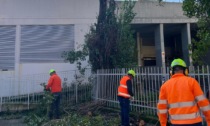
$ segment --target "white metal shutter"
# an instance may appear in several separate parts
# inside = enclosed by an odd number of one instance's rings
[[[12,70],[14,69],[15,55],[15,35],[16,27],[14,26],[0,26],[0,70],[8,70],[12,69]]]
[[[24,25],[26,26],[21,26],[21,42],[20,61],[21,63],[48,62],[63,62],[64,60],[61,56],[62,52],[64,51],[68,51],[74,49],[74,25]]]

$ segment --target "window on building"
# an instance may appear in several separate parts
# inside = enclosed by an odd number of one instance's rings
[[[26,26],[21,26],[21,41],[20,58],[20,62],[23,63],[46,62],[48,63],[53,62],[63,62],[64,60],[61,56],[62,52],[64,51],[68,51],[74,49],[74,25],[24,25]]]
[[[4,70],[2,71],[8,70],[12,70],[14,69],[15,57],[15,35],[16,27],[14,26],[0,26],[0,70]]]

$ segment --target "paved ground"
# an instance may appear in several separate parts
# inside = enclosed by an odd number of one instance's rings
[[[0,126],[25,126],[27,125],[23,123],[23,119],[14,119],[12,120],[0,120]]]

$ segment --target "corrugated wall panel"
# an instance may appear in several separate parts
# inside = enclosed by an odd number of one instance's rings
[[[21,63],[42,62],[63,62],[64,60],[61,56],[61,55],[63,51],[68,51],[74,49],[74,25],[29,25],[25,26],[21,26],[21,42],[20,61]]]
[[[0,70],[5,69],[13,70],[14,69],[15,55],[15,35],[16,27],[14,26],[0,26]]]

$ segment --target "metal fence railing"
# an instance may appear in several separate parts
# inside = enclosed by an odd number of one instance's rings
[[[182,3],[184,1],[182,0],[163,0],[160,2],[171,2]],[[147,0],[150,1],[158,2],[160,0]],[[133,1],[137,1],[139,0],[135,0]],[[121,0],[119,0],[119,1],[120,1]]]
[[[46,83],[46,85],[49,78],[49,74],[47,73],[45,74],[41,74],[26,76],[19,78],[18,80],[14,78],[2,78],[0,82],[1,87],[0,90],[0,112],[2,109],[2,105],[9,104],[25,104],[29,107],[33,104],[37,104],[43,97],[44,92],[44,87],[40,85],[43,83]],[[82,74],[78,71],[73,70],[71,71],[57,72],[57,74],[61,77],[62,81],[62,88],[63,86],[62,93],[62,102],[74,104],[74,103],[83,102],[90,100],[91,100],[92,94],[92,86],[93,84],[89,82],[89,80],[92,76],[91,75],[91,71],[90,69],[86,69],[84,74]]]
[[[182,3],[184,1],[182,0],[161,0],[164,2],[173,2]]]
[[[162,68],[160,67],[141,67],[133,69],[136,71],[136,76],[133,81],[133,88],[135,101],[131,101],[131,110],[133,111],[137,111],[141,113],[145,113],[153,115],[156,115],[156,107],[158,100],[159,90],[163,82],[163,78],[167,80],[169,78],[169,74],[163,75]],[[120,80],[122,76],[126,75],[126,72],[130,69],[112,69],[108,70],[98,70],[96,76],[97,80],[97,84],[95,88],[95,99],[105,101],[107,106],[114,107],[119,107],[118,101],[117,98],[117,91],[119,83]],[[191,76],[195,78],[200,84],[204,92],[206,92],[209,90],[210,78],[210,74],[209,67],[207,66],[203,66],[199,67],[190,67],[190,72],[189,76]],[[167,72],[165,73],[169,73],[169,68],[166,68]]]
[[[63,83],[62,84],[63,88],[62,93],[62,102],[67,104],[71,104],[89,101],[92,99],[94,99],[105,102],[108,107],[120,107],[117,98],[117,91],[120,80],[122,76],[126,75],[126,72],[131,68],[125,68],[123,69],[116,69],[102,70],[98,70],[96,74],[92,75],[90,69],[86,70],[84,75],[82,75],[77,71],[73,71],[57,72],[61,78]],[[158,99],[159,90],[164,80],[169,78],[169,68],[165,69],[167,74],[164,75],[161,67],[140,67],[138,68],[132,68],[136,71],[136,76],[133,81],[133,88],[135,100],[131,102],[131,110],[149,114],[156,115],[156,107]],[[49,74],[37,74],[39,75],[27,76],[18,80],[11,78],[5,78],[0,81],[1,88],[0,89],[0,112],[3,105],[8,104],[14,104],[18,103],[25,104],[30,108],[30,105],[38,103],[42,98],[43,94],[43,87],[39,84],[46,83],[49,77]],[[190,76],[194,77],[199,83],[205,93],[209,90],[210,78],[210,73],[209,66],[198,66],[194,67],[190,67]]]

